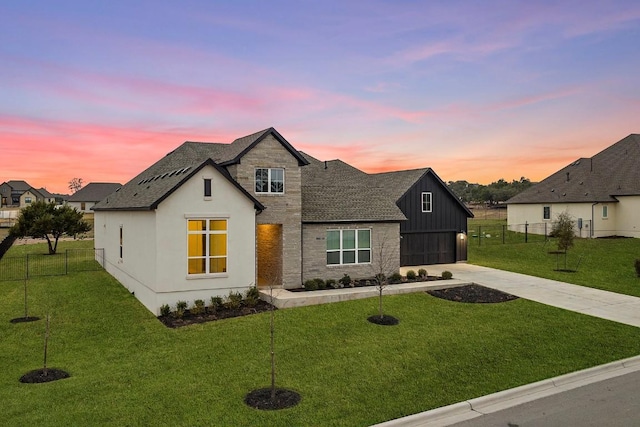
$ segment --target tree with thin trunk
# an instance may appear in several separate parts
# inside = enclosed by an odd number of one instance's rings
[[[381,323],[385,318],[383,307],[383,294],[384,290],[388,285],[388,277],[393,273],[393,269],[397,264],[398,252],[392,250],[391,243],[387,232],[380,237],[371,265],[374,270],[374,275],[377,291],[378,289],[378,318]],[[390,316],[386,316],[392,319],[398,320]]]
[[[67,205],[58,206],[53,203],[47,203],[43,201],[38,201],[26,207],[21,210],[18,216],[16,224],[11,228],[10,233],[19,238],[25,237],[40,238],[45,238],[48,244],[49,254],[55,254],[57,250],[58,239],[64,235],[74,236],[91,230],[91,225],[83,219],[83,214],[75,209]]]
[[[574,239],[575,235],[574,228],[574,219],[567,211],[563,211],[558,215],[552,226],[551,236],[558,238],[557,246],[559,251],[563,251],[565,255],[564,268],[566,271],[567,267],[567,252],[574,244]]]

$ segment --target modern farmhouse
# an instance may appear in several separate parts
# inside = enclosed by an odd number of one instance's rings
[[[95,246],[105,250],[105,268],[135,295],[151,312],[158,313],[160,305],[226,295],[231,291],[242,291],[253,285],[299,288],[304,280],[318,277],[339,279],[345,273],[354,277],[372,277],[385,258],[385,269],[390,273],[405,265],[446,263],[466,260],[467,219],[473,215],[430,168],[375,174],[367,174],[339,160],[321,161],[297,150],[274,129],[270,128],[227,143],[186,142],[95,205]]]

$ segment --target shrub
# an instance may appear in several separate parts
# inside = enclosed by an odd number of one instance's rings
[[[400,273],[398,272],[394,272],[389,278],[389,282],[393,284],[401,283],[402,279],[402,277]]]
[[[636,259],[635,262],[635,270],[638,277],[640,277],[640,259]]]
[[[426,279],[428,276],[427,270],[423,268],[422,268],[418,270],[418,276],[423,279]]]
[[[314,291],[318,289],[318,285],[315,279],[308,279],[310,280],[306,280],[303,285],[305,289],[306,290],[310,291]]]
[[[243,300],[243,296],[240,292],[236,292],[230,291],[224,302],[224,306],[228,309],[236,309],[240,308]]]
[[[338,282],[334,279],[327,279],[325,282],[327,288],[336,289],[337,289],[341,286],[338,286]]]
[[[339,279],[339,284],[340,282],[343,286],[344,287],[351,286],[351,279],[349,275],[345,273],[342,278]]]
[[[443,279],[447,280],[451,279],[453,275],[452,274],[450,271],[443,271],[441,275]]]
[[[324,280],[319,278],[314,278],[316,279],[312,279],[316,282],[318,290],[323,290],[327,288],[326,284]]]
[[[406,275],[407,279],[411,281],[415,280],[417,276],[416,277],[416,272],[412,270],[408,270],[406,273]]]
[[[161,316],[168,316],[171,314],[171,310],[169,305],[167,304],[165,304],[160,307],[160,312]]]
[[[176,318],[182,318],[187,308],[187,302],[185,301],[178,301],[176,304],[176,310],[174,314]]]
[[[257,287],[256,286],[252,286],[246,291],[245,295],[244,300],[245,305],[249,307],[255,307],[258,303],[260,299],[259,291]]]
[[[191,314],[197,315],[202,314],[204,313],[205,309],[205,304],[204,300],[200,299],[194,301],[194,304],[191,309]]]
[[[210,300],[211,304],[209,309],[213,312],[215,312],[223,305],[223,301],[222,297],[218,296],[212,296]]]

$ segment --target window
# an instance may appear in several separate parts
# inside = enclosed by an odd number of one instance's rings
[[[354,264],[371,263],[371,230],[367,229],[351,230],[347,229],[345,230],[328,230],[326,234],[327,254],[327,265]]]
[[[430,192],[424,192],[420,195],[422,196],[421,198],[422,212],[432,212],[432,193]]]
[[[81,209],[83,212],[86,208],[86,206],[85,202],[81,202]]]
[[[550,206],[544,206],[543,209],[543,220],[550,220],[551,218],[551,213]]]
[[[212,195],[212,185],[211,187],[212,180],[209,178],[205,178],[204,181],[204,197],[211,197]]]
[[[123,258],[123,227],[124,226],[120,225],[119,232],[119,257],[121,261]]]
[[[225,273],[227,270],[227,219],[188,219],[188,275]]]
[[[604,219],[608,218],[608,207],[607,205],[603,205],[602,208],[602,218]]]
[[[274,194],[284,193],[284,169],[280,168],[257,168],[255,171],[255,192],[258,193],[276,193]]]
[[[25,197],[25,203],[28,204],[32,203],[32,198],[30,197]]]

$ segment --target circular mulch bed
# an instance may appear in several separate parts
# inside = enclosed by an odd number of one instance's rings
[[[368,321],[375,324],[389,326],[393,325],[397,325],[400,321],[398,319],[392,316],[388,315],[383,315],[382,317],[379,315],[374,315],[367,318]]]
[[[25,383],[42,383],[54,381],[69,378],[70,374],[65,371],[59,369],[51,368],[45,369],[41,369],[33,370],[25,374],[20,378],[20,382]]]
[[[432,296],[456,302],[475,303],[499,303],[518,299],[518,297],[510,294],[475,284],[438,290],[431,290],[426,292]]]
[[[23,317],[11,319],[10,322],[14,324],[17,323],[31,322],[36,321],[41,319],[39,317],[29,316],[27,317]]]
[[[295,406],[300,402],[301,398],[300,394],[292,390],[281,388],[276,388],[275,393],[275,398],[271,400],[271,388],[264,388],[260,389],[254,390],[247,394],[244,400],[247,405],[254,408],[262,410],[274,410],[283,409]]]

